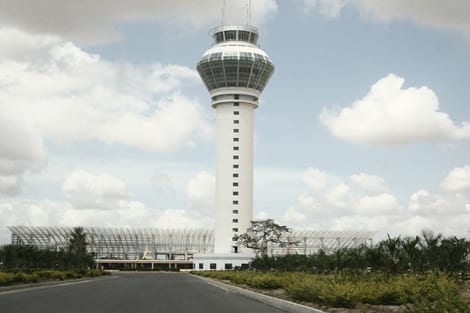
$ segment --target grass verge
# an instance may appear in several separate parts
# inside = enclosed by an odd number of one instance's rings
[[[338,308],[353,308],[361,304],[380,305],[397,305],[403,307],[403,312],[428,313],[441,312],[458,313],[470,313],[470,305],[465,301],[457,284],[450,278],[444,275],[431,274],[427,275],[406,275],[364,274],[339,274],[324,275],[301,273],[266,272],[230,271],[217,272],[213,271],[210,272],[194,272],[194,274],[216,279],[228,281],[240,285],[244,285],[261,290],[274,289],[283,289],[291,299],[301,301]]]

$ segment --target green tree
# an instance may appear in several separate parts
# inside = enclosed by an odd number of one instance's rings
[[[273,219],[267,219],[265,220],[251,221],[251,226],[248,228],[246,233],[242,234],[236,238],[238,243],[239,244],[248,248],[255,250],[255,252],[263,257],[268,256],[268,248],[269,244],[276,244],[282,247],[288,245],[296,245],[297,243],[290,240],[283,240],[283,235],[284,235],[290,232],[289,227],[275,223]]]
[[[76,269],[83,270],[90,266],[93,261],[92,255],[87,254],[87,248],[86,235],[82,227],[76,227],[73,231],[70,236],[68,248],[69,259],[70,257],[69,263],[71,267]]]

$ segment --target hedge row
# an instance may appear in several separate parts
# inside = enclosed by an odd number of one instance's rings
[[[284,289],[292,299],[335,307],[352,308],[358,304],[387,305],[402,305],[410,312],[453,312],[457,313],[470,312],[470,308],[461,295],[458,287],[453,280],[446,276],[432,275],[409,276],[403,275],[389,275],[377,274],[351,275],[343,274],[321,275],[301,273],[260,272],[195,272],[200,275],[221,280],[227,280],[234,283],[260,289]]]
[[[6,286],[18,283],[36,283],[40,281],[52,281],[56,280],[77,279],[84,277],[93,277],[105,275],[109,275],[111,273],[107,272],[98,270],[89,270],[81,272],[73,271],[64,271],[44,270],[32,271],[6,272],[0,272],[0,286]]]

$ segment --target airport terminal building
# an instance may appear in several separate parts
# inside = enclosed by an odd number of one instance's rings
[[[212,254],[214,250],[214,231],[207,229],[169,229],[147,228],[118,228],[84,227],[87,243],[88,251],[94,255],[98,267],[109,269],[134,270],[181,269],[208,270],[216,270],[231,269],[236,266],[224,260],[215,260],[207,264],[194,261],[194,254]],[[269,246],[268,253],[272,255],[299,254],[307,255],[322,250],[328,253],[332,253],[338,249],[358,247],[363,244],[371,244],[373,234],[368,232],[302,231],[293,231],[285,236],[284,241],[297,243],[290,246],[282,247],[274,245]],[[13,226],[8,226],[12,239],[11,243],[17,245],[32,245],[40,249],[60,250],[66,248],[74,228],[66,227]],[[242,266],[248,266],[248,262]]]

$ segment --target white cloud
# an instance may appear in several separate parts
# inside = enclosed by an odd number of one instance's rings
[[[22,177],[20,176],[0,176],[0,193],[8,194],[9,195],[13,195],[17,194],[21,191],[22,183]]]
[[[412,194],[410,198],[409,209],[414,213],[418,215],[424,216],[431,215],[438,213],[443,213],[445,203],[442,198],[438,197],[426,190],[419,190]]]
[[[446,191],[451,192],[470,192],[470,166],[463,166],[465,167],[455,168],[450,171],[441,184],[441,188]]]
[[[191,214],[184,210],[166,210],[158,216],[158,218],[153,226],[159,228],[170,228],[174,229],[193,228],[210,228],[213,226],[210,219],[205,218],[201,217],[197,217]]]
[[[349,0],[356,3],[362,11],[376,20],[387,23],[393,20],[401,20],[405,19],[413,21],[419,24],[439,29],[446,29],[462,31],[468,36],[470,36],[470,21],[467,14],[470,10],[470,3],[465,0],[454,0],[451,4],[438,0],[413,0],[415,1],[399,0],[378,1],[370,0]]]
[[[284,212],[283,221],[285,221],[287,223],[296,223],[301,222],[305,220],[305,215],[302,213],[298,211],[293,207],[289,207],[285,213]]]
[[[164,173],[156,172],[151,176],[151,183],[154,189],[155,190],[159,192],[165,192],[163,193],[174,191],[175,187],[173,182],[169,175],[168,175]]]
[[[43,154],[42,139],[60,143],[96,140],[109,144],[119,144],[151,151],[171,151],[186,146],[191,147],[212,136],[212,128],[201,106],[197,101],[190,99],[181,92],[184,86],[200,81],[194,70],[182,66],[154,64],[145,66],[134,66],[130,64],[118,64],[106,62],[95,55],[88,54],[73,44],[56,38],[31,35],[15,30],[0,28],[0,47],[9,47],[5,50],[0,49],[0,119],[7,119],[13,121],[23,119],[21,130],[28,133],[35,154]],[[0,127],[19,128],[15,126],[6,124]]]
[[[353,209],[352,205],[354,201],[354,198],[350,191],[350,187],[344,183],[341,183],[328,190],[324,196],[326,203],[335,207],[342,208],[346,208]]]
[[[327,185],[328,181],[327,180],[327,176],[326,172],[324,172],[316,168],[311,168],[311,167],[306,170],[302,177],[302,180],[307,186],[313,190],[319,190],[317,191],[324,189]]]
[[[465,122],[460,126],[456,125],[446,113],[439,111],[439,100],[433,91],[427,87],[413,88],[403,88],[404,79],[393,74],[391,74],[376,82],[365,97],[356,101],[350,106],[337,111],[326,109],[320,114],[319,119],[330,131],[336,137],[356,143],[365,144],[397,145],[415,142],[441,142],[466,139],[470,139],[470,122]]]
[[[255,216],[255,220],[264,220],[270,218],[270,216],[267,212],[263,211],[258,212]]]
[[[406,0],[382,0],[380,1],[372,0],[303,0],[306,10],[315,10],[324,15],[330,17],[336,17],[345,6],[351,6],[357,8],[363,16],[379,22],[388,23],[395,20],[409,20],[420,25],[426,26],[437,29],[460,31],[467,35],[470,39],[470,20],[467,15],[470,10],[470,3],[466,0],[455,0],[450,4],[444,1],[436,0],[416,0],[412,1]]]
[[[381,194],[372,196],[364,196],[360,198],[356,205],[356,212],[362,216],[372,216],[395,215],[400,214],[402,210],[398,201],[392,194],[386,193]]]
[[[373,175],[366,174],[364,173],[359,173],[361,174],[353,175],[350,177],[350,181],[356,185],[368,191],[373,192],[387,192],[388,188],[385,186],[385,182],[383,178]]]
[[[336,17],[340,14],[343,7],[347,4],[347,0],[302,0],[302,1],[307,12],[312,11],[318,11],[319,13],[328,17]]]
[[[120,179],[105,173],[95,175],[82,170],[74,170],[65,180],[62,186],[65,197],[72,205],[75,209],[104,210],[112,210],[126,207],[130,207],[136,204],[129,200],[131,196],[127,189],[125,182]]]
[[[12,26],[31,32],[57,34],[63,37],[90,43],[108,41],[119,37],[119,24],[138,22],[169,24],[180,30],[192,31],[193,29],[218,24],[221,18],[221,10],[222,0],[202,0],[198,1],[182,0],[176,2],[168,0],[151,1],[145,0],[120,0],[116,1],[108,0],[81,2],[69,1],[47,0],[39,2],[23,0],[0,2],[0,25]],[[277,5],[275,0],[252,0],[252,22],[256,24],[262,24],[277,11]],[[227,0],[226,22],[233,23],[246,23],[247,19],[246,1]]]
[[[102,210],[76,209],[70,203],[66,202],[43,200],[38,201],[18,200],[0,202],[0,214],[2,217],[0,220],[0,243],[7,243],[10,239],[6,226],[22,225],[29,226],[98,226],[111,227],[141,226],[156,218],[156,214],[141,204],[136,204],[123,208],[118,208],[111,210]]]
[[[0,111],[0,194],[18,194],[21,190],[23,179],[23,175],[27,172],[39,172],[46,164],[46,152],[43,143],[42,135],[38,129],[31,125],[22,117],[10,114],[7,109]],[[10,103],[5,103],[5,105],[13,105]]]
[[[312,209],[316,207],[317,205],[317,204],[314,197],[310,195],[300,195],[297,199],[298,204],[302,207],[306,209]]]
[[[200,217],[189,214],[184,210],[170,210],[158,211],[147,207],[139,202],[129,202],[127,206],[123,207],[117,207],[111,210],[76,209],[73,205],[67,202],[63,202],[44,200],[37,201],[23,200],[12,200],[10,201],[0,201],[0,244],[9,243],[11,234],[7,230],[6,226],[15,226],[19,225],[30,226],[77,226],[122,227],[156,227],[169,229],[182,228],[209,228],[212,226],[207,218]]]
[[[196,213],[201,213],[206,216],[214,216],[215,188],[215,178],[212,174],[202,171],[188,181],[186,192],[189,204],[189,208]]]
[[[373,175],[362,173],[356,175],[352,175],[349,179],[333,185],[329,184],[321,193],[311,188],[311,194],[302,194],[298,196],[296,204],[289,206],[282,216],[281,221],[294,228],[344,231],[355,230],[374,231],[376,239],[383,239],[387,233],[394,235],[418,235],[422,229],[429,229],[449,235],[466,236],[470,219],[470,199],[464,194],[447,191],[446,193],[432,192],[425,190],[419,190],[410,196],[408,203],[399,200],[390,189],[386,187],[383,178]],[[322,175],[325,181],[333,181],[341,178],[317,169]],[[309,187],[308,180],[303,183]],[[311,172],[309,167],[304,173]]]

